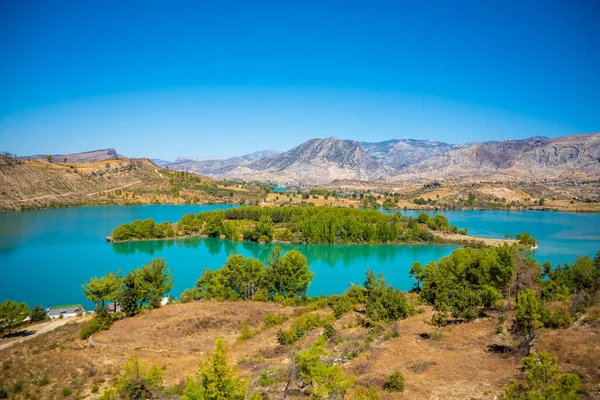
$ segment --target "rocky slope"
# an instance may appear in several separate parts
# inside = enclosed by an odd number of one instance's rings
[[[437,141],[427,140],[401,139],[403,140],[391,140],[380,142],[359,142],[360,145],[370,157],[387,165],[395,169],[399,169],[405,166],[414,164],[438,155],[440,155],[459,148],[459,146]]]
[[[316,139],[310,140],[286,152],[255,161],[246,165],[234,168],[224,174],[224,177],[248,180],[270,181],[275,183],[292,184],[304,183],[313,184],[327,183],[335,179],[378,180],[394,170],[378,161],[372,159],[361,147],[358,142],[331,137],[326,139]]]
[[[281,153],[275,150],[263,150],[237,157],[235,157],[219,160],[199,160],[184,158],[179,158],[172,163],[168,164],[170,169],[181,171],[192,172],[214,177],[221,177],[233,169],[240,166],[246,165],[254,161]]]
[[[563,179],[580,178],[595,179],[600,177],[600,133],[569,136],[552,139],[544,137],[535,137],[523,140],[513,140],[477,145],[452,151],[400,169],[394,176],[388,177],[390,181],[473,178],[478,179],[493,179],[514,178],[526,180],[545,179]]]
[[[117,153],[116,149],[110,148],[108,149],[104,149],[85,152],[68,154],[55,154],[51,155],[53,160],[62,162],[66,157],[68,162],[95,162],[113,159],[125,158],[125,157]],[[46,160],[48,155],[49,154],[41,154],[37,155],[18,157],[22,160]]]

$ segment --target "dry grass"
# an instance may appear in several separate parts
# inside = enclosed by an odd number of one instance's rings
[[[32,395],[50,399],[59,398],[63,387],[69,387],[73,392],[72,398],[95,398],[92,389],[96,384],[100,391],[114,384],[122,364],[134,354],[147,364],[155,363],[164,366],[165,386],[178,385],[184,377],[194,373],[199,363],[212,350],[216,337],[223,337],[229,344],[230,362],[237,364],[239,373],[249,378],[255,386],[262,371],[267,371],[277,380],[267,387],[256,386],[260,390],[269,393],[270,398],[280,398],[285,384],[292,348],[277,345],[276,338],[277,329],[287,327],[307,309],[252,302],[198,302],[172,305],[132,318],[116,322],[110,330],[92,336],[91,344],[78,338],[79,325],[69,324],[31,340],[0,351],[0,359],[10,367],[0,370],[0,384],[10,390],[18,382],[22,383],[23,391],[12,396],[17,399]],[[497,316],[443,328],[441,339],[431,339],[435,329],[424,321],[431,317],[431,310],[425,306],[425,312],[399,322],[399,337],[390,338],[389,329],[376,334],[357,324],[357,313],[347,314],[335,323],[336,336],[329,341],[330,361],[341,360],[345,372],[356,376],[358,385],[379,387],[382,398],[441,399],[492,398],[500,393],[511,377],[519,376],[519,356],[489,351],[492,344],[505,345],[511,342],[510,334],[496,334]],[[579,374],[587,388],[592,388],[600,382],[597,360],[600,359],[600,328],[576,326],[565,330],[549,330],[544,332],[537,345],[538,349],[550,352],[560,358],[562,370]],[[402,394],[385,393],[381,388],[387,377],[398,368],[406,378],[406,391]],[[267,312],[285,316],[289,319],[281,326],[261,329],[262,320]],[[240,340],[241,326],[245,320],[256,334],[247,340]],[[296,345],[308,347],[316,338],[318,333],[308,335]],[[365,340],[369,334],[375,336],[372,342]],[[292,398],[302,394],[292,391]],[[354,354],[348,362],[347,354]]]

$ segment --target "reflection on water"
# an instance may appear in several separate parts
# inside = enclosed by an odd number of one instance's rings
[[[400,253],[405,257],[412,257],[416,260],[420,255],[429,250],[432,246],[416,245],[386,245],[382,244],[372,245],[355,245],[309,244],[311,245],[259,243],[244,241],[235,241],[210,238],[190,237],[185,239],[168,240],[140,241],[112,243],[112,247],[115,253],[125,255],[139,253],[150,256],[159,255],[165,248],[180,247],[191,249],[205,248],[212,255],[217,255],[223,252],[226,257],[235,254],[242,253],[260,260],[266,262],[275,247],[280,247],[286,252],[293,249],[298,250],[306,256],[310,264],[317,261],[326,265],[331,268],[343,266],[347,268],[355,264],[357,260],[372,261],[382,264],[394,264]],[[447,249],[455,248],[457,246],[433,246]]]

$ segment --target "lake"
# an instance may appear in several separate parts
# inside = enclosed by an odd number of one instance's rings
[[[93,306],[86,299],[80,286],[92,277],[120,270],[126,273],[156,257],[165,258],[174,275],[174,284],[170,294],[176,297],[186,288],[192,288],[204,268],[218,269],[230,254],[239,253],[266,261],[274,245],[211,239],[191,238],[179,240],[122,243],[108,244],[105,239],[117,225],[137,219],[153,218],[156,222],[177,221],[185,213],[228,208],[235,205],[142,205],[74,208],[6,213],[0,213],[0,301],[8,299],[46,306],[69,303],[82,303],[87,307]],[[350,283],[363,283],[366,269],[384,273],[389,283],[403,290],[409,290],[414,283],[407,273],[413,262],[418,261],[424,264],[449,254],[457,246],[417,245],[281,245],[284,250],[297,249],[306,255],[315,277],[309,291],[310,295],[342,293]],[[495,237],[527,231],[539,239],[540,245],[534,256],[541,262],[549,261],[555,264],[573,261],[576,255],[594,255],[600,248],[600,215],[542,212],[472,211],[446,211],[441,213],[460,228],[468,228],[470,234]],[[419,212],[408,211],[404,215],[418,216]]]

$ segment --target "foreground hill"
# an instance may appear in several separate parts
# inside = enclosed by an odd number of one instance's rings
[[[307,183],[314,184],[326,183],[336,179],[378,180],[393,170],[368,156],[356,141],[342,140],[333,137],[325,139],[316,139],[310,140],[286,152],[261,159],[243,166],[239,166],[226,173],[225,177],[249,180],[255,180],[289,184]]]
[[[54,161],[62,162],[66,159],[67,162],[95,162],[113,159],[126,158],[123,156],[118,154],[116,150],[112,148],[107,149],[97,150],[92,151],[68,154],[55,154],[51,156]],[[40,154],[37,155],[18,157],[22,160],[47,160],[48,154]]]
[[[175,304],[115,323],[110,330],[97,333],[87,341],[79,339],[80,323],[71,323],[23,343],[0,350],[0,357],[5,365],[0,374],[1,385],[9,391],[21,381],[21,391],[14,398],[25,398],[29,395],[44,399],[60,398],[66,387],[76,398],[92,398],[113,385],[123,364],[134,354],[145,365],[156,364],[164,368],[164,386],[179,394],[185,377],[194,375],[198,365],[214,347],[215,340],[221,336],[228,342],[229,363],[237,366],[240,375],[251,379],[255,388],[270,398],[281,398],[284,392],[293,348],[277,344],[277,333],[280,328],[286,329],[307,310],[303,307],[283,307],[270,303],[248,302],[202,302]],[[459,324],[445,330],[441,338],[431,339],[435,329],[424,321],[431,319],[432,309],[424,306],[424,312],[398,322],[399,337],[372,334],[372,330],[358,325],[362,312],[350,313],[333,324],[338,340],[330,345],[345,373],[356,377],[356,385],[377,387],[382,398],[397,398],[381,389],[387,377],[395,370],[400,370],[406,378],[405,393],[395,395],[410,399],[442,399],[493,398],[499,394],[511,378],[521,375],[518,355],[501,352],[504,344],[510,341],[508,333],[498,333],[499,315],[493,314],[470,323]],[[600,331],[598,327],[574,326],[569,328],[545,332],[537,347],[539,351],[548,351],[562,359],[561,371],[578,374],[590,389],[599,380],[596,361],[600,356]],[[267,313],[287,319],[282,325],[260,328]],[[240,340],[244,323],[257,333],[245,340]],[[306,347],[317,339],[313,334],[299,342],[299,347]],[[298,392],[290,392],[289,398],[307,398]],[[584,398],[594,398],[591,389]]]
[[[529,139],[504,141],[495,143],[481,144],[449,152],[400,169],[396,175],[388,179],[392,181],[441,179],[459,180],[464,179],[498,179],[515,178],[525,180],[558,179],[594,179],[600,177],[600,133],[569,136],[552,139],[541,137],[534,137]]]
[[[239,188],[225,188],[218,185],[209,178],[162,169],[147,159],[114,159],[97,162],[75,163],[70,162],[24,161],[0,155],[0,210],[15,210],[82,205],[109,204],[166,203],[238,201],[255,197],[255,194]]]

